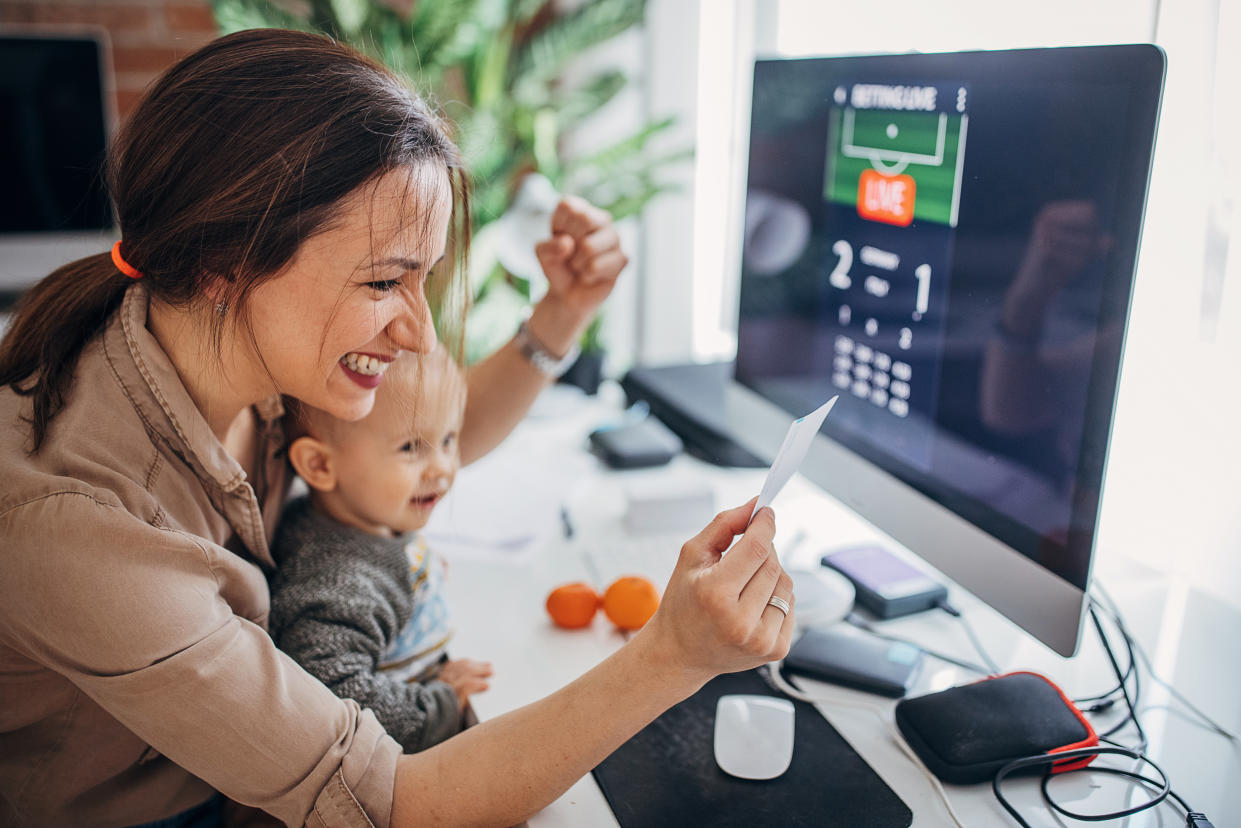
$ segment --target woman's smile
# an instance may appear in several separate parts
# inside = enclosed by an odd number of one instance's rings
[[[372,389],[378,386],[388,365],[392,362],[392,358],[357,352],[351,352],[340,358],[339,363],[346,376],[363,388]]]

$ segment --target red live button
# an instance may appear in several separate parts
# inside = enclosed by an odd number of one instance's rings
[[[906,174],[886,176],[872,169],[863,171],[859,181],[857,209],[860,215],[866,219],[907,227],[913,221],[916,187],[914,178]]]

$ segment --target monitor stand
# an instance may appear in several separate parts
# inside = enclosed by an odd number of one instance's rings
[[[725,388],[733,377],[733,362],[634,367],[620,380],[630,402],[645,401],[653,414],[681,438],[689,454],[716,465],[753,468],[767,467],[767,463],[740,446],[731,436],[725,416]]]

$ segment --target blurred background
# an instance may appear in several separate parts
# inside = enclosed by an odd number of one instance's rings
[[[1241,0],[1044,0],[1038,4],[979,0],[891,0],[883,4],[806,0],[100,0],[0,0],[0,31],[6,39],[97,38],[97,98],[61,98],[38,91],[39,59],[10,51],[2,61],[4,117],[60,100],[62,125],[36,148],[50,156],[56,140],[72,133],[77,167],[90,186],[92,147],[124,120],[148,84],[170,63],[223,32],[254,26],[283,26],[329,32],[396,68],[455,121],[477,187],[469,348],[474,357],[510,337],[541,281],[527,249],[558,192],[575,192],[615,211],[632,264],[582,345],[611,377],[633,365],[728,359],[734,351],[746,112],[753,56],[790,56],[1152,42],[1168,52],[1168,74],[1106,489],[1099,546],[1120,548],[1159,571],[1174,571],[1236,606],[1241,601],[1241,218],[1236,140],[1241,131]],[[11,305],[23,288],[63,261],[100,250],[114,238],[104,210],[84,211],[82,195],[35,228],[29,200],[7,211],[0,229],[0,302]],[[11,133],[5,133],[0,188],[15,194],[26,165]],[[90,55],[73,64],[92,71]]]

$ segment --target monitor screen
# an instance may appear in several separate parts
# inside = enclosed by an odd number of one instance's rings
[[[736,367],[736,381],[798,416],[839,392],[841,398],[823,429],[830,438],[1076,587],[1086,589],[1164,71],[1162,52],[1151,46],[1112,47],[757,61],[754,74]]]
[[[100,41],[93,37],[9,35],[0,36],[0,179],[5,197],[0,203],[0,234],[17,234],[93,230],[112,227],[112,218],[101,171],[107,138]]]

